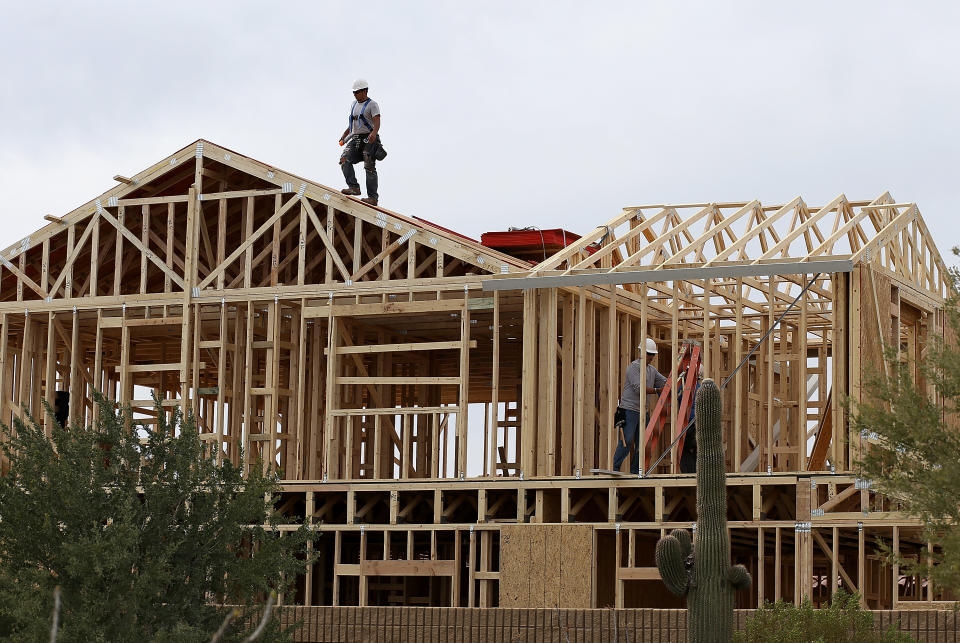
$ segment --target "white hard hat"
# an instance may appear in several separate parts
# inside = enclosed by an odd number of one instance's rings
[[[645,345],[647,354],[657,354],[658,350],[656,342],[652,338],[647,338]],[[642,349],[645,346],[641,345],[638,345],[638,350]]]
[[[369,88],[369,83],[364,79],[360,78],[355,80],[352,86],[352,91],[356,92],[357,91]]]

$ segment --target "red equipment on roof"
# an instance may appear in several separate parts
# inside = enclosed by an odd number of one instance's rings
[[[481,235],[481,244],[509,255],[534,262],[542,261],[580,238],[577,234],[561,229],[540,230],[532,228],[493,232],[486,232]]]

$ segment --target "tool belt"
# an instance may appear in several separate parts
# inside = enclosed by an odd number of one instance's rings
[[[373,143],[366,142],[369,133],[358,133],[350,136],[346,141],[343,156],[350,164],[357,163],[363,160],[367,157],[380,161],[386,158],[387,153],[382,144],[379,135]]]

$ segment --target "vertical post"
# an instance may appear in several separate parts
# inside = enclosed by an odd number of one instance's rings
[[[765,539],[763,527],[757,527],[757,534],[758,543],[757,548],[757,577],[756,581],[757,591],[757,608],[761,607],[765,598]]]
[[[227,313],[225,302],[221,302],[218,357],[217,366],[216,428],[216,447],[217,451],[216,460],[217,464],[221,464],[224,456],[225,390],[227,380],[226,369],[227,335]]]
[[[766,451],[766,466],[773,470],[774,463],[774,444],[775,440],[774,433],[774,364],[777,335],[784,336],[774,329],[776,300],[774,294],[777,290],[776,283],[776,276],[769,277],[768,290],[767,328],[771,333],[765,344],[767,373],[765,378],[766,384],[764,393],[760,401],[766,408],[766,420],[764,424],[765,429],[762,440]],[[758,469],[763,465],[758,459]]]
[[[557,361],[557,289],[547,289],[540,293],[538,306],[539,310],[538,317],[539,322],[538,364],[540,371],[538,379],[538,420],[536,429],[538,445],[536,475],[555,475],[556,455],[556,421]]]
[[[148,203],[141,206],[141,242],[144,248],[150,248],[150,207]],[[140,273],[140,283],[139,292],[142,294],[147,292],[147,277],[148,261],[146,252],[141,252]],[[98,222],[94,222],[92,225],[96,226]]]
[[[252,434],[255,424],[253,404],[253,398],[250,386],[244,386],[242,390],[243,398],[243,417],[244,427],[242,433],[242,440],[243,450],[247,463],[252,463],[255,459],[253,451],[253,445]],[[253,353],[254,331],[254,302],[248,301],[246,305],[246,321],[244,337],[244,382],[253,382]]]
[[[304,479],[307,468],[305,460],[307,453],[305,447],[307,440],[308,420],[306,416],[307,401],[306,380],[306,372],[308,368],[306,354],[308,341],[306,319],[303,313],[306,303],[306,299],[302,297],[299,308],[299,322],[294,343],[298,350],[295,354],[291,353],[291,360],[296,360],[296,366],[290,368],[297,373],[296,398],[296,411],[294,415],[296,426],[295,446],[296,450],[295,456],[296,462],[294,476],[298,479]],[[312,364],[320,364],[319,360]]]
[[[98,282],[99,258],[100,245],[99,241],[100,219],[99,215],[93,215],[96,217],[92,224],[93,226],[91,237],[90,268],[89,272],[90,276],[89,283],[89,294],[92,298],[98,295],[97,286]],[[41,286],[46,290],[46,285]]]
[[[327,405],[325,417],[324,431],[326,442],[324,453],[324,464],[323,473],[331,480],[339,476],[339,444],[336,434],[336,419],[333,413],[339,406],[339,387],[337,382],[339,371],[339,356],[336,351],[339,346],[339,321],[334,315],[332,299],[330,300],[328,315],[328,344],[327,357],[326,400]]]
[[[467,440],[469,405],[469,398],[470,360],[469,356],[471,331],[469,302],[466,291],[464,297],[464,305],[461,311],[461,332],[460,361],[459,365],[460,379],[458,398],[458,409],[456,423],[456,449],[455,468],[457,476],[465,476],[467,468]]]
[[[499,429],[499,393],[500,371],[500,308],[499,291],[493,292],[492,351],[492,371],[490,412],[489,425],[490,429],[488,451],[488,474],[496,478],[498,474],[497,463],[497,449]],[[504,449],[507,454],[506,427],[505,430]]]
[[[831,552],[832,556],[831,563],[831,569],[830,592],[831,597],[838,591],[839,587],[839,527],[833,527],[832,530]]]
[[[65,280],[65,298],[69,299],[73,297],[73,262],[69,262],[66,267],[67,276]],[[76,224],[72,223],[68,225],[67,246],[67,257],[69,258],[73,251],[76,243]],[[53,295],[56,293],[49,293]]]
[[[46,358],[45,389],[45,401],[52,407],[55,399],[57,350],[54,326],[55,316],[51,310],[48,315]],[[47,413],[42,413],[41,418],[47,437],[51,437],[53,419],[49,417]]]
[[[298,243],[297,281],[297,285],[303,285],[305,281],[306,254],[307,220],[306,208],[301,200],[300,211],[300,221]]]
[[[530,476],[535,470],[535,460],[537,413],[537,385],[538,381],[537,370],[537,291],[532,289],[523,291],[523,308],[522,385],[522,397],[520,431],[520,447],[522,451],[518,459],[520,470]]]
[[[70,398],[68,415],[71,421],[82,422],[81,413],[83,409],[83,401],[86,397],[82,375],[83,360],[81,360],[79,334],[79,317],[78,312],[75,308],[72,313],[71,343],[70,354],[71,359],[70,368],[70,382],[69,386]]]
[[[646,284],[639,284],[641,289],[640,316],[640,332],[638,344],[643,349],[637,349],[637,358],[644,360],[642,364],[643,392],[639,397],[640,406],[639,415],[639,424],[640,438],[638,442],[638,454],[640,470],[645,474],[647,444],[647,432],[646,434],[648,396],[646,392],[646,343],[649,336],[648,331],[648,303],[649,289]]]
[[[673,375],[674,379],[671,385],[675,388],[680,375],[678,357],[680,324],[679,320],[680,294],[679,282],[674,280],[672,290],[671,361],[670,371]],[[676,440],[679,432],[678,421],[678,411],[676,403],[670,403],[670,436],[665,444],[669,444]],[[671,455],[670,462],[670,472],[679,473],[679,461]],[[661,441],[656,448],[660,451],[664,451],[664,442],[661,437]]]
[[[571,447],[573,443],[574,387],[574,356],[575,322],[574,316],[575,304],[573,294],[566,294],[562,300],[562,318],[561,375],[559,381],[561,388],[561,402],[559,422],[560,426],[560,438],[557,448],[559,452],[559,459],[557,471],[558,475],[571,475],[575,466]]]
[[[780,527],[774,527],[775,539],[774,564],[774,602],[779,601],[782,595],[782,539]]]
[[[573,436],[573,465],[575,472],[579,473],[583,471],[585,465],[584,446],[585,421],[586,409],[593,404],[588,405],[585,393],[586,375],[585,371],[586,351],[586,321],[587,307],[584,287],[577,288],[575,365],[574,372],[574,406],[573,413],[574,417]]]
[[[121,231],[125,226],[125,206],[118,206],[117,215],[118,229],[116,230],[115,237],[114,273],[113,294],[116,297],[122,294],[121,284],[123,257],[123,235]],[[187,245],[187,253],[189,256],[189,245]]]
[[[892,527],[892,534],[894,561],[892,565],[891,581],[892,589],[891,609],[896,610],[898,606],[899,596],[899,586],[900,566],[897,560],[900,555],[900,529],[897,525]]]
[[[796,331],[798,335],[794,344],[794,351],[799,361],[799,391],[797,457],[799,471],[807,471],[806,447],[807,443],[807,420],[808,408],[807,399],[808,383],[807,324],[808,292],[802,294],[799,325]],[[821,401],[824,397],[823,391],[819,391],[818,396]]]
[[[180,368],[180,379],[181,409],[186,417],[190,398],[190,363],[192,355],[191,345],[192,341],[192,289],[195,282],[196,232],[197,215],[196,211],[197,193],[196,187],[192,186],[188,189],[185,254],[184,267],[184,288],[181,307],[182,313]]]
[[[734,435],[734,453],[733,472],[740,472],[743,459],[742,449],[743,443],[743,400],[744,396],[743,385],[744,377],[742,368],[734,377],[734,411],[733,415]],[[733,368],[737,367],[743,359],[743,346],[742,327],[743,323],[742,278],[738,278],[736,282],[735,326],[734,331],[734,361]]]
[[[335,536],[333,570],[332,605],[335,607],[339,606],[340,602],[339,596],[340,592],[340,578],[339,567],[341,559],[342,543],[342,531],[336,530]]]
[[[602,409],[604,414],[602,420],[603,424],[607,426],[607,448],[605,454],[608,469],[613,469],[613,454],[618,437],[613,421],[620,391],[618,374],[619,358],[619,338],[617,330],[617,287],[614,283],[609,286],[609,312],[607,320],[607,337],[609,358],[605,366],[607,370],[607,381],[609,389],[606,398],[606,406]],[[642,457],[638,452],[637,457]]]
[[[103,369],[103,350],[102,309],[98,309],[97,313],[95,343],[93,376],[94,387],[99,393],[103,393],[104,386],[103,385],[104,378]],[[91,426],[97,426],[99,422],[99,404],[94,402],[93,406]],[[0,387],[0,394],[2,394],[2,387]]]
[[[45,238],[42,244],[41,275],[39,283],[40,289],[45,292],[47,292],[50,285],[49,280],[50,243],[50,238]],[[54,293],[47,293],[50,297],[54,296]],[[92,297],[95,293],[91,292]],[[93,230],[96,231],[96,226]]]
[[[475,600],[476,571],[475,567],[476,553],[476,537],[475,530],[472,525],[469,531],[468,556],[467,566],[468,570],[468,602],[467,607],[476,607]]]

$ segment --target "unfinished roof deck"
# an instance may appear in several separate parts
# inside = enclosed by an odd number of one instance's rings
[[[673,373],[683,341],[695,340],[704,347],[704,376],[723,382],[768,333],[723,391],[727,469],[749,490],[737,507],[744,551],[778,551],[788,522],[812,520],[839,542],[864,542],[856,512],[874,496],[845,477],[830,483],[831,494],[799,491],[812,472],[846,473],[869,437],[852,434],[837,399],[846,394],[858,399],[865,372],[882,366],[881,350],[889,345],[915,365],[930,335],[943,332],[942,304],[947,293],[945,266],[914,203],[897,203],[888,193],[866,202],[838,198],[811,208],[799,197],[781,206],[751,202],[630,207],[538,264],[508,256],[429,222],[363,204],[329,188],[200,140],[116,186],[2,251],[0,286],[0,420],[28,411],[42,417],[41,402],[69,390],[71,421],[92,423],[94,388],[117,404],[132,404],[138,421],[153,422],[155,393],[167,414],[177,407],[194,412],[202,438],[218,457],[278,468],[308,519],[326,520],[336,534],[334,579],[365,578],[339,552],[357,524],[380,514],[391,531],[407,517],[435,534],[445,522],[483,524],[480,573],[470,564],[470,594],[450,580],[451,604],[495,604],[500,576],[495,520],[598,523],[607,532],[626,515],[624,536],[633,548],[636,529],[660,529],[690,512],[690,498],[668,492],[680,479],[676,453],[667,453],[647,481],[591,478],[590,469],[611,469],[616,437],[612,422],[624,370],[648,336],[659,342],[658,370]],[[797,537],[796,579],[831,556],[836,580],[839,556],[823,543],[817,559],[810,533]],[[656,460],[682,427],[673,408],[668,432],[645,443],[646,465]],[[616,604],[632,603],[622,584],[643,581],[631,555],[613,590]],[[912,521],[877,514],[877,526],[895,542]],[[340,579],[323,585],[318,602],[343,602]],[[768,472],[786,476],[786,492],[770,481],[748,475]],[[369,486],[396,480],[397,495]],[[788,580],[776,570],[776,596]],[[626,489],[648,485],[650,498]],[[765,597],[762,580],[750,601]]]

